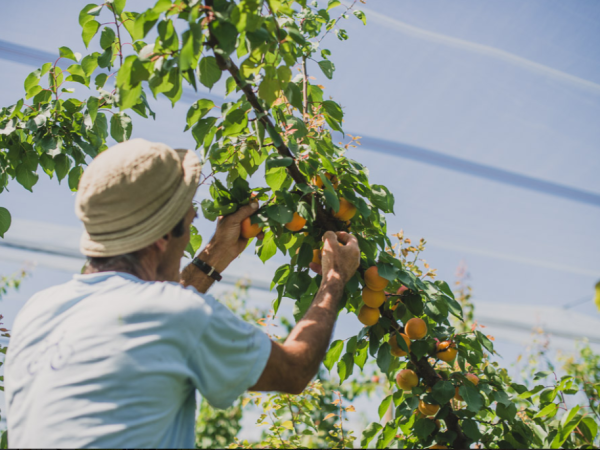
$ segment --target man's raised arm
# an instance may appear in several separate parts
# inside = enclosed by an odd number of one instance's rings
[[[331,338],[345,284],[352,277],[359,265],[360,255],[357,239],[348,233],[328,231],[324,236],[324,245],[322,257],[322,267],[310,263],[313,269],[322,273],[323,277],[319,291],[305,315],[293,329],[283,345],[272,341],[272,350],[266,366],[257,383],[249,390],[264,391],[279,391],[294,394],[301,393],[317,372],[318,368],[324,357]],[[345,244],[341,247],[338,242]]]

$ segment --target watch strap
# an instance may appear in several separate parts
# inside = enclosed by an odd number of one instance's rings
[[[193,258],[192,262],[195,266],[210,277],[217,281],[221,281],[222,277],[220,273],[213,267],[207,263],[198,258]]]

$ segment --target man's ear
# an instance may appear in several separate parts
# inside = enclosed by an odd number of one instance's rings
[[[154,244],[159,251],[161,253],[165,253],[167,249],[169,241],[171,238],[171,233],[168,233],[154,243]]]

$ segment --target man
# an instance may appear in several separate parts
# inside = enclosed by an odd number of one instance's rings
[[[214,236],[197,258],[179,274],[179,265],[189,238],[190,226],[196,215],[192,203],[202,168],[193,151],[174,150],[165,145],[136,139],[111,147],[96,158],[81,177],[75,210],[85,227],[80,250],[89,258],[84,274],[74,276],[71,282],[44,290],[31,298],[20,312],[14,324],[5,369],[9,446],[14,447],[194,448],[195,389],[213,406],[225,409],[246,390],[300,393],[316,373],[330,340],[344,286],[360,264],[357,240],[349,234],[328,232],[324,237],[322,266],[311,266],[323,275],[322,284],[310,308],[282,345],[272,341],[256,327],[241,320],[205,292],[246,246],[247,240],[240,237],[240,223],[259,207],[254,202],[219,220]]]

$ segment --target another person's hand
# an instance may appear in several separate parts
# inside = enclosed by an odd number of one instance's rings
[[[210,252],[214,257],[218,258],[218,264],[213,266],[219,271],[221,271],[243,252],[249,240],[241,237],[241,222],[256,212],[258,208],[258,203],[252,202],[250,204],[240,207],[236,212],[226,216],[223,216],[218,219],[217,226],[215,233],[207,247],[210,247]],[[262,239],[264,233],[260,233],[256,239]]]
[[[312,270],[322,275],[324,281],[329,281],[333,279],[339,279],[345,284],[354,274],[358,268],[360,263],[360,252],[357,239],[349,233],[341,231],[337,232],[327,231],[323,237],[324,244],[321,259],[321,264],[311,263],[310,266]]]

